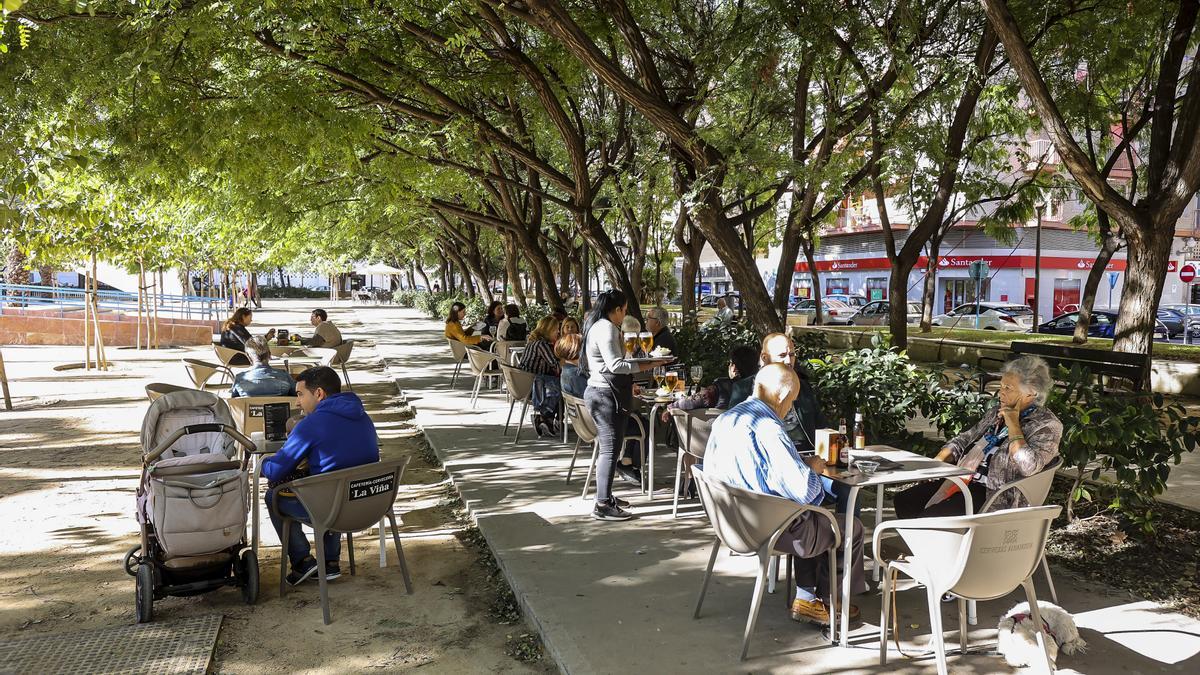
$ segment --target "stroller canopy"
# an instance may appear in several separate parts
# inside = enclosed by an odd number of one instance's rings
[[[209,423],[221,423],[234,427],[233,417],[226,403],[213,393],[196,390],[183,390],[165,394],[152,402],[144,419],[141,431],[141,450],[144,457],[171,434],[184,426]],[[238,452],[233,437],[218,431],[186,435],[177,440],[161,457],[165,458],[214,453],[221,453],[232,460]]]

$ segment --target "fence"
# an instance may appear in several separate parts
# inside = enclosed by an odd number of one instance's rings
[[[45,311],[47,316],[62,316],[67,313],[82,311],[84,307],[87,291],[77,288],[28,285],[0,284],[0,313],[6,307],[20,307]],[[216,323],[223,318],[224,306],[220,299],[200,296],[163,294],[159,296],[158,314],[159,318],[199,320]],[[99,311],[138,314],[138,296],[134,293],[101,290],[96,292]]]

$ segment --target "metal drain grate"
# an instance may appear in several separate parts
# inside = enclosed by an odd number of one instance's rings
[[[127,626],[70,633],[54,634],[0,642],[0,673],[117,674],[159,673],[177,675],[207,673],[223,618],[219,613],[167,623]]]

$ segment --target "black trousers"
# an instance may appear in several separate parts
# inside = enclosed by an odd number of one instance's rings
[[[926,504],[942,485],[943,480],[932,480],[917,484],[896,494],[893,501],[897,519],[956,516],[965,515],[965,500],[960,490],[945,500],[926,508]],[[979,481],[972,481],[967,484],[972,497],[973,507],[977,513],[986,498],[986,486]]]
[[[612,495],[612,488],[615,466],[623,446],[629,412],[620,408],[611,389],[589,386],[585,389],[584,400],[588,410],[595,422],[598,433],[597,439],[596,492],[596,502],[606,502]]]

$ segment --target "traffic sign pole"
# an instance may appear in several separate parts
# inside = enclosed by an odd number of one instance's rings
[[[1185,315],[1183,321],[1184,344],[1191,344],[1189,323],[1191,314],[1190,310],[1192,290],[1192,283],[1196,277],[1196,267],[1190,263],[1184,263],[1179,270],[1179,279],[1185,284],[1186,296]]]

